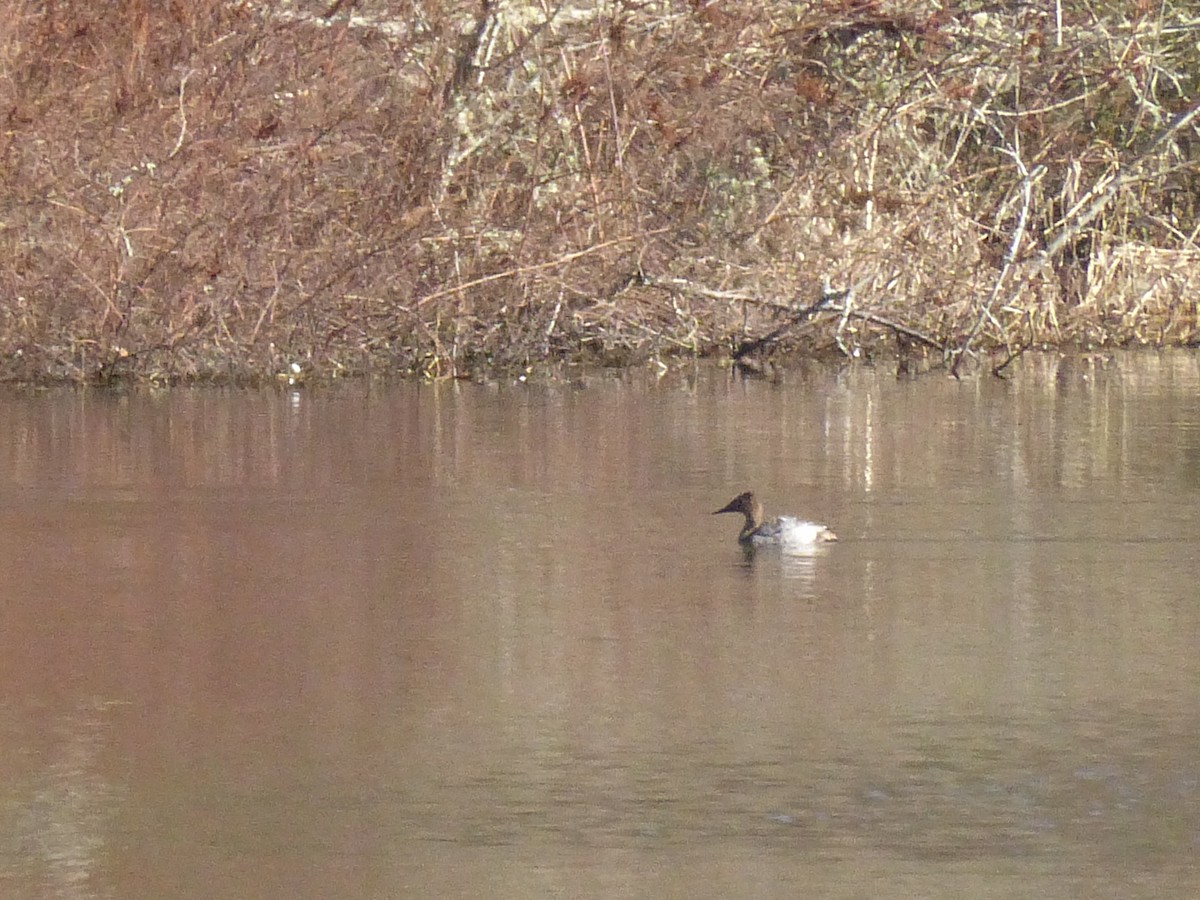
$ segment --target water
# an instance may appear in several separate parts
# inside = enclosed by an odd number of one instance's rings
[[[538,896],[1192,897],[1200,893],[1200,602],[1200,357],[1150,354],[1091,360],[1028,359],[1010,381],[899,380],[873,370],[792,372],[780,384],[732,379],[717,367],[679,368],[661,376],[588,376],[568,385],[406,385],[275,392],[11,393],[0,396],[7,437],[0,441],[0,896],[19,898]],[[709,514],[749,487],[773,510],[827,520],[843,540],[809,556],[741,555],[735,517]]]

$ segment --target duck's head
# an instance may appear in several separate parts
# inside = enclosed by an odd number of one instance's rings
[[[746,491],[737,496],[721,509],[716,510],[713,514],[732,513],[742,513],[750,524],[758,525],[762,520],[762,507],[752,492]]]

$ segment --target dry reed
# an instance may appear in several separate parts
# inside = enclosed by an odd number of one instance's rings
[[[853,0],[522,4],[513,0],[378,2],[35,3],[0,0],[0,369],[4,380],[229,379],[395,372],[454,378],[572,359],[613,364],[666,355],[820,352],[914,356],[959,370],[980,356],[1045,345],[1195,344],[1199,332],[1195,91],[1200,20],[1186,5],[1078,1],[1008,7]]]

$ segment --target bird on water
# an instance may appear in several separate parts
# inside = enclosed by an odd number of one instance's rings
[[[738,536],[739,543],[745,546],[773,545],[778,546],[811,546],[838,540],[836,534],[825,525],[806,521],[790,516],[783,516],[766,519],[762,505],[751,491],[740,494],[713,514],[740,513],[744,516],[744,524]]]

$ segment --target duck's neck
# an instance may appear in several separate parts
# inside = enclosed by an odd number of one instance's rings
[[[738,538],[740,542],[745,543],[751,542],[761,526],[762,522],[762,510],[757,503],[750,509],[744,511],[745,521]]]

